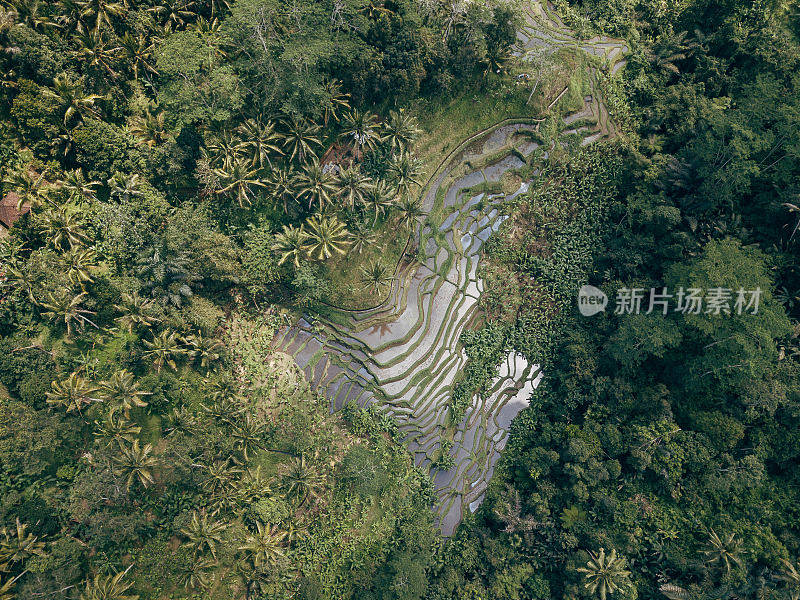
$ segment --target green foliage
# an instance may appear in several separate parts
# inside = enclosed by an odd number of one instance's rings
[[[539,600],[576,597],[797,598],[798,504],[800,278],[797,228],[800,89],[797,12],[791,3],[556,0],[557,11],[587,39],[601,30],[625,36],[627,66],[615,76],[597,59],[595,94],[606,97],[600,118],[620,139],[582,149],[557,143],[562,123],[555,111],[539,127],[540,149],[523,172],[538,173],[531,190],[507,207],[511,217],[485,247],[483,313],[460,341],[469,360],[450,400],[450,417],[457,422],[496,374],[496,365],[512,350],[544,365],[546,377],[517,421],[482,507],[442,550],[432,523],[433,485],[398,443],[405,433],[374,406],[331,415],[290,359],[271,346],[285,313],[271,302],[316,309],[351,292],[356,275],[381,288],[421,208],[416,197],[423,168],[450,151],[461,128],[525,108],[501,74],[521,22],[508,3],[233,0],[204,2],[45,2],[13,0],[0,13],[0,179],[31,208],[0,245],[0,596],[88,598],[319,598]],[[588,281],[612,294],[621,287],[762,288],[758,314],[576,315],[574,291]],[[434,115],[454,97],[453,128],[436,140],[415,140],[421,128],[402,109]],[[443,441],[437,468],[452,469],[451,442]],[[585,81],[571,77],[567,97],[580,99]],[[554,10],[541,2],[525,18]]]
[[[510,443],[475,520],[466,524],[464,534],[482,541],[471,556],[460,539],[453,542],[458,567],[444,568],[435,583],[440,597],[464,597],[464,590],[490,597],[527,597],[518,584],[532,565],[547,585],[547,597],[613,597],[722,598],[784,594],[782,579],[763,578],[778,556],[795,556],[799,538],[790,507],[796,502],[796,452],[786,450],[784,439],[796,440],[798,390],[796,341],[798,307],[781,288],[797,288],[797,260],[790,195],[800,192],[788,174],[798,172],[794,120],[798,61],[796,20],[775,5],[750,11],[739,5],[629,3],[601,0],[581,3],[557,2],[558,12],[586,38],[600,30],[624,35],[632,50],[619,79],[602,84],[609,108],[626,135],[614,145],[570,152],[547,169],[487,246],[486,296],[481,300],[491,318],[506,325],[508,346],[544,363],[545,376],[526,410],[514,421]],[[730,312],[612,314],[616,292],[621,288],[731,288]],[[587,318],[574,311],[576,289],[591,282],[610,295],[606,313]],[[738,290],[762,289],[758,311],[736,311],[734,304]]]
[[[217,59],[216,42],[211,38],[194,31],[180,31],[171,34],[162,41],[157,52],[157,68],[163,82],[160,101],[172,114],[178,129],[184,125],[201,122],[223,122],[243,106],[243,94],[236,72],[230,64],[223,64]]]
[[[75,157],[77,164],[83,168],[90,180],[98,179],[105,182],[117,173],[130,173],[139,171],[141,167],[141,159],[136,150],[132,139],[117,126],[98,119],[88,119],[72,131],[72,137],[75,149]]]
[[[252,295],[257,295],[263,293],[273,284],[281,280],[283,274],[279,264],[279,258],[273,251],[274,237],[269,227],[263,225],[250,231],[245,238],[243,260],[243,267],[248,289]]]
[[[506,329],[497,323],[491,323],[476,331],[463,331],[460,341],[469,360],[462,379],[456,386],[451,397],[450,406],[450,415],[452,423],[457,423],[464,417],[474,394],[484,389],[489,384],[496,373],[496,368],[501,360],[507,353]]]

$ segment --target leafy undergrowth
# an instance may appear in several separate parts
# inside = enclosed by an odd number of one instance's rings
[[[34,556],[29,563],[32,582],[21,590],[20,598],[72,575],[77,555],[100,570],[119,563],[139,600],[206,598],[221,600],[247,597],[286,599],[300,597],[350,598],[356,589],[377,598],[405,571],[424,573],[431,561],[436,535],[430,508],[434,496],[428,475],[414,467],[410,457],[398,442],[394,422],[353,406],[331,416],[323,399],[313,392],[291,356],[269,350],[278,322],[274,315],[248,317],[234,310],[218,329],[227,351],[204,376],[184,361],[140,378],[147,404],[126,411],[129,430],[105,440],[110,427],[95,419],[97,441],[74,467],[63,466],[51,477],[68,518],[71,535],[54,544],[48,555]],[[60,464],[67,457],[59,439],[92,435],[85,427],[106,408],[97,402],[72,419],[54,414],[33,426],[31,410],[1,387],[0,425],[30,425],[14,438],[0,437],[0,446],[18,461],[26,460],[32,476],[37,476],[41,457],[55,457]],[[135,448],[143,451],[127,482],[119,478],[120,453],[129,437],[138,430]],[[112,359],[111,342],[86,360],[102,373]],[[18,502],[20,479],[0,478],[5,503]],[[43,352],[24,350],[19,363],[28,369]],[[37,495],[24,501],[29,510],[49,514]],[[39,531],[55,532],[57,524],[39,521]],[[131,342],[137,337],[123,331],[117,334]],[[88,556],[86,539],[97,548]],[[40,370],[50,378],[45,360]]]
[[[605,218],[605,204],[614,190],[613,183],[618,162],[614,157],[613,144],[596,144],[578,151],[577,157],[563,162],[554,154],[540,166],[542,175],[529,192],[518,197],[509,217],[487,243],[479,271],[485,282],[485,290],[481,297],[480,304],[485,322],[479,331],[465,332],[461,340],[471,360],[452,394],[451,405],[460,418],[474,394],[489,383],[501,358],[513,349],[522,353],[532,362],[541,364],[548,356],[555,332],[559,329],[576,290],[586,278],[597,248],[596,242]]]

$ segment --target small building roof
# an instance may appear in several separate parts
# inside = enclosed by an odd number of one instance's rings
[[[11,228],[15,222],[30,211],[30,205],[24,204],[19,211],[18,209],[19,195],[14,192],[8,192],[0,202],[0,225],[7,229]]]

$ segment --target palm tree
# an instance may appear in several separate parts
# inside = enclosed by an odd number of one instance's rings
[[[237,159],[240,155],[242,150],[242,142],[238,136],[228,129],[224,129],[220,132],[210,137],[206,145],[205,151],[207,154],[210,166],[224,169],[228,169]]]
[[[400,194],[406,196],[410,195],[412,188],[421,185],[419,178],[422,172],[421,167],[421,163],[408,152],[403,152],[398,155],[394,155],[390,161],[389,170],[389,175],[393,184]]]
[[[110,447],[116,443],[120,448],[133,443],[141,432],[142,428],[136,425],[123,415],[120,415],[113,410],[110,410],[103,421],[94,420],[95,428],[94,437],[98,440],[103,439],[107,440],[106,447]]]
[[[53,136],[50,140],[48,144],[53,154],[61,156],[65,159],[73,153],[75,148],[74,143],[74,137],[71,130],[66,130]]]
[[[741,568],[744,565],[738,555],[740,553],[741,543],[739,539],[732,533],[723,539],[719,537],[715,531],[711,529],[709,535],[709,539],[706,547],[703,553],[706,558],[706,563],[714,565],[724,570],[726,574],[730,573],[733,564]]]
[[[37,277],[32,273],[30,269],[24,268],[18,268],[13,266],[9,260],[4,272],[5,281],[3,287],[8,287],[18,290],[24,294],[32,304],[37,305],[39,300],[34,292],[37,282]]]
[[[305,227],[308,235],[305,248],[309,256],[315,260],[324,260],[336,255],[345,255],[349,244],[349,233],[344,225],[336,215],[324,216],[320,214],[316,214],[306,220]]]
[[[23,576],[25,572],[19,574],[15,577],[7,579],[4,583],[0,579],[0,600],[15,600],[17,597],[13,590],[15,583]]]
[[[85,587],[80,596],[80,600],[138,600],[139,596],[135,594],[129,594],[127,593],[134,584],[123,582],[124,577],[132,566],[127,569],[114,575],[105,575],[97,574],[93,579],[85,581]]]
[[[674,64],[678,61],[688,58],[697,47],[697,43],[687,39],[688,32],[684,31],[677,34],[670,28],[656,40],[657,41],[645,50],[645,58],[655,69],[672,73],[679,74],[681,70]]]
[[[157,74],[157,69],[152,65],[154,50],[154,44],[149,42],[143,34],[134,35],[127,31],[120,39],[120,47],[122,56],[125,60],[125,64],[129,65],[133,72],[134,79],[138,81],[140,73],[145,73]]]
[[[22,254],[26,249],[25,242],[21,240],[16,236],[7,236],[0,239],[0,260],[4,266],[7,265],[19,265],[23,258]]]
[[[2,536],[0,540],[0,563],[21,563],[33,556],[40,556],[44,554],[45,543],[39,542],[37,537],[27,532],[27,526],[21,523],[18,517],[16,520],[16,527],[10,531],[5,527],[1,530]]]
[[[415,224],[418,218],[424,214],[422,209],[418,200],[405,195],[397,206],[397,212],[399,224],[403,227],[409,229]]]
[[[15,26],[18,14],[12,9],[14,8],[8,9],[3,6],[0,10],[0,36],[5,36]],[[3,47],[2,51],[6,53],[10,53],[18,51],[18,47],[16,50],[12,50],[8,47]],[[13,7],[13,1],[11,4]]]
[[[249,461],[249,453],[263,448],[263,444],[267,434],[267,429],[266,424],[262,421],[258,420],[249,413],[243,419],[239,419],[234,425],[232,435],[234,446],[242,452],[245,461]]]
[[[111,27],[111,19],[124,15],[126,11],[124,3],[106,0],[84,0],[76,2],[81,9],[80,16],[83,18],[95,19],[95,30],[99,30],[103,26]]]
[[[77,325],[81,329],[87,322],[96,328],[98,326],[86,316],[95,314],[94,312],[84,308],[81,305],[88,295],[85,291],[73,296],[72,291],[68,289],[64,289],[61,293],[57,295],[51,292],[48,295],[48,300],[40,304],[45,310],[41,314],[53,322],[63,322],[66,328],[66,336],[68,340],[71,337],[73,325]]]
[[[60,30],[61,36],[68,36],[73,33],[78,29],[83,29],[87,26],[82,22],[80,15],[81,10],[77,0],[60,0],[54,3],[55,8],[54,15],[55,24]]]
[[[576,570],[584,575],[584,588],[592,594],[597,594],[600,600],[606,600],[607,595],[626,588],[629,584],[630,572],[626,570],[626,562],[624,558],[617,556],[616,551],[612,550],[607,556],[602,546],[598,555],[590,551],[590,559],[585,567]]]
[[[203,468],[206,472],[206,476],[200,486],[211,495],[215,496],[219,496],[227,489],[231,488],[235,479],[241,470],[232,466],[230,458],[226,460],[215,460],[209,465],[194,465]]]
[[[272,171],[268,179],[265,180],[265,185],[270,196],[282,204],[284,213],[288,213],[288,204],[289,200],[294,201],[296,198],[297,180],[293,171],[291,168],[279,168]]]
[[[164,3],[149,10],[162,19],[164,32],[170,32],[184,27],[188,21],[196,17],[198,15],[191,9],[195,6],[195,2],[191,0],[162,0]]]
[[[395,14],[393,10],[387,9],[382,2],[377,2],[374,0],[368,0],[367,5],[360,9],[370,20],[376,20],[382,16],[385,16]]]
[[[131,410],[136,407],[144,407],[148,404],[141,398],[150,394],[147,392],[141,391],[135,381],[132,373],[124,369],[116,371],[108,380],[100,382],[99,387],[102,399],[110,405],[112,413],[118,410],[122,410],[123,414],[128,417]]]
[[[512,59],[512,55],[509,49],[501,47],[487,53],[483,60],[484,68],[483,76],[488,76],[491,74],[500,74],[506,72]]]
[[[151,148],[160,145],[168,139],[165,123],[164,111],[159,111],[154,114],[148,106],[142,115],[138,115],[132,118],[130,124],[129,129],[138,144],[144,144]]]
[[[273,244],[272,249],[280,253],[280,259],[278,264],[281,265],[291,258],[295,267],[300,267],[300,259],[305,253],[305,244],[308,236],[305,230],[301,227],[296,227],[292,225],[284,226],[282,232],[275,235],[275,240]]]
[[[397,111],[391,110],[388,121],[384,125],[385,137],[392,150],[396,150],[402,153],[408,150],[411,145],[421,133],[416,117],[407,114],[402,108]]]
[[[214,17],[208,19],[202,15],[197,18],[197,20],[186,28],[189,30],[194,31],[204,37],[213,36],[218,34],[220,30],[220,23],[218,18]],[[219,48],[215,48],[215,52],[219,53],[223,56],[226,56]]]
[[[223,540],[222,535],[228,527],[225,523],[210,518],[205,510],[201,511],[194,510],[192,518],[188,526],[180,531],[187,539],[186,545],[190,547],[196,556],[209,552],[216,560],[216,550],[218,544],[222,544]]]
[[[71,250],[64,255],[63,259],[66,267],[68,279],[73,286],[83,288],[85,284],[93,281],[91,273],[93,269],[97,268],[96,257],[96,253],[91,249],[82,249],[78,250]]]
[[[377,118],[375,115],[369,112],[362,112],[357,109],[353,110],[345,114],[344,119],[343,130],[340,136],[349,140],[353,147],[355,153],[356,159],[360,158],[364,150],[369,150],[374,149],[378,142],[382,140],[379,130]]]
[[[135,439],[131,445],[125,445],[121,447],[118,455],[114,457],[114,462],[117,473],[124,478],[126,489],[129,490],[138,481],[145,489],[155,482],[153,474],[153,470],[158,464],[156,457],[151,456],[153,449],[152,445],[148,443],[143,447],[140,447],[139,440]]]
[[[282,548],[282,543],[287,533],[278,531],[275,526],[266,527],[260,522],[256,523],[257,531],[254,533],[250,532],[247,536],[244,544],[238,549],[244,552],[251,559],[253,564],[257,568],[268,567],[275,567],[286,557]]]
[[[96,29],[84,32],[78,32],[73,38],[77,46],[76,57],[86,62],[88,66],[99,72],[99,76],[107,74],[114,79],[118,78],[119,74],[114,68],[123,51],[120,45],[109,45],[109,41],[104,32]]]
[[[190,348],[188,352],[189,356],[194,360],[198,361],[201,368],[205,369],[209,369],[214,361],[218,361],[225,346],[217,339],[203,336],[199,331],[197,334],[188,336],[184,339]]]
[[[304,162],[309,156],[316,157],[314,147],[320,147],[322,143],[318,136],[320,127],[311,121],[300,118],[291,117],[283,122],[284,129],[283,138],[284,140],[283,145],[285,150],[289,155],[289,160],[292,161],[297,157],[300,162]]]
[[[355,224],[355,226],[351,232],[351,244],[350,251],[355,252],[360,255],[364,250],[376,243],[378,235],[373,231],[363,222],[359,220]]]
[[[180,309],[186,298],[190,298],[193,294],[192,285],[199,280],[199,276],[192,271],[189,254],[185,249],[176,249],[169,245],[166,238],[162,238],[153,246],[142,251],[139,255],[137,261],[137,274],[143,285],[141,290],[146,291],[162,305],[170,304]]]
[[[3,183],[12,191],[18,195],[19,199],[17,205],[17,209],[21,210],[24,204],[28,204],[32,209],[38,208],[47,203],[52,205],[49,195],[50,188],[45,178],[46,173],[43,172],[37,175],[31,171],[31,169],[26,165],[14,170],[3,179]]]
[[[446,42],[454,28],[462,23],[467,13],[468,3],[466,0],[448,0],[445,4],[444,22],[443,39]]]
[[[348,99],[351,94],[342,92],[340,83],[334,79],[326,80],[324,84],[325,98],[323,102],[323,123],[326,127],[330,121],[339,121],[340,110],[346,110],[350,108]]]
[[[800,228],[800,206],[789,202],[781,204],[788,210],[790,214],[797,214],[797,220],[795,224],[791,234],[789,237],[790,242],[794,236]]]
[[[165,417],[163,427],[163,431],[167,437],[171,436],[177,433],[181,433],[189,435],[196,430],[197,420],[193,412],[189,411],[184,405],[179,408],[175,407]]]
[[[51,391],[46,392],[46,397],[47,403],[63,406],[67,412],[76,412],[80,413],[83,407],[94,402],[100,402],[103,400],[95,396],[97,388],[76,372],[72,372],[65,380],[58,381],[58,380],[51,382]]]
[[[373,225],[377,223],[379,216],[386,214],[391,209],[395,202],[396,195],[396,191],[388,186],[385,181],[379,180],[368,190],[363,200],[363,203],[366,209],[374,214]]]
[[[336,183],[339,191],[339,196],[342,200],[344,205],[352,209],[358,204],[362,204],[372,185],[370,178],[362,174],[359,168],[355,166],[351,166],[350,168],[341,170]]]
[[[270,484],[261,466],[262,465],[258,465],[254,468],[247,468],[236,483],[237,494],[241,502],[248,503],[259,497],[271,494]]]
[[[332,178],[316,160],[305,165],[297,180],[297,184],[299,193],[299,197],[308,199],[308,204],[309,210],[315,202],[319,210],[326,208],[330,202],[332,195],[336,192],[336,187]]]
[[[83,82],[66,73],[61,73],[55,77],[52,88],[43,88],[43,94],[57,101],[59,105],[58,109],[62,116],[63,124],[68,127],[69,123],[76,117],[82,120],[87,113],[98,117],[98,112],[94,104],[103,97],[96,94],[85,94],[83,86]]]
[[[791,561],[786,559],[781,559],[781,570],[775,575],[775,579],[785,583],[785,589],[788,594],[790,600],[800,600],[800,567]]]
[[[41,214],[41,223],[49,241],[56,250],[66,251],[68,244],[70,251],[87,241],[87,237],[83,230],[83,224],[78,213],[64,205],[56,209],[48,208]]]
[[[229,11],[231,7],[229,0],[210,0],[211,13],[212,17],[221,13]]]
[[[144,356],[151,359],[156,370],[159,374],[165,364],[175,370],[177,370],[176,360],[184,351],[180,347],[176,333],[164,330],[150,341],[144,339],[144,344],[148,349],[144,352]]]
[[[128,202],[132,198],[144,195],[141,189],[142,183],[142,179],[138,173],[125,174],[120,172],[115,172],[113,176],[107,181],[112,197],[116,197],[124,202]]]
[[[81,168],[77,168],[67,172],[65,178],[57,182],[63,189],[67,191],[71,200],[91,200],[95,199],[95,189],[102,183],[99,181],[86,179]]]
[[[133,332],[134,327],[151,327],[160,321],[150,314],[155,308],[155,301],[150,299],[143,298],[136,292],[131,293],[122,293],[122,305],[114,305],[115,309],[125,314],[114,320],[127,329],[129,333]]]
[[[283,524],[286,529],[287,535],[287,542],[291,545],[295,542],[308,536],[308,524],[304,521],[292,516],[288,521]]]
[[[16,15],[16,21],[26,25],[35,30],[43,30],[56,25],[42,9],[48,5],[46,3],[42,3],[38,0],[14,0],[7,3]]]
[[[365,288],[378,295],[382,292],[385,287],[390,286],[393,280],[392,274],[388,267],[378,261],[374,261],[361,268],[361,281]]]
[[[240,208],[244,208],[250,206],[255,196],[253,187],[265,187],[264,183],[258,176],[258,169],[252,168],[249,162],[242,158],[236,158],[228,168],[215,169],[214,173],[220,180],[223,186],[218,191],[219,194],[233,194]]]
[[[258,119],[249,118],[237,127],[237,131],[243,139],[240,145],[251,156],[251,167],[262,169],[267,165],[272,166],[270,154],[282,155],[283,153],[279,145],[281,137],[275,129],[274,123],[269,120],[263,123]]]
[[[186,589],[207,589],[210,585],[209,572],[215,565],[214,561],[205,557],[200,556],[195,558],[183,566],[182,571],[182,581]]]
[[[302,506],[307,500],[316,498],[323,481],[321,476],[310,466],[306,462],[304,456],[292,458],[284,467],[281,476],[281,485],[288,498],[297,502],[298,506]]]
[[[213,373],[206,376],[203,382],[203,390],[208,393],[213,401],[228,398],[235,398],[241,390],[241,383],[229,372],[224,370],[222,371],[215,369]]]

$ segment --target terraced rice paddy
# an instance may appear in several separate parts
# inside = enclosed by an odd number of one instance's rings
[[[449,423],[448,401],[466,358],[458,343],[461,334],[476,318],[483,283],[477,275],[482,246],[504,219],[504,206],[514,195],[525,192],[529,184],[524,182],[513,194],[477,193],[476,189],[500,189],[500,180],[504,173],[523,168],[539,147],[537,119],[508,119],[471,137],[445,159],[423,194],[424,212],[436,215],[436,220],[427,219],[417,224],[410,247],[419,249],[416,256],[406,255],[398,267],[388,300],[373,309],[341,313],[335,323],[303,319],[279,332],[273,346],[292,355],[317,390],[329,400],[332,412],[350,402],[374,405],[396,420],[417,465],[433,467],[440,455],[444,441],[456,465],[448,471],[434,470],[439,525],[444,535],[450,535],[467,511],[474,511],[481,501],[507,437],[511,422],[526,405],[541,375],[539,366],[529,364],[522,356],[509,354],[487,392],[476,396],[461,423]],[[615,40],[596,39],[583,42],[575,39],[548,9],[535,1],[526,8],[526,25],[519,33],[520,53],[537,46],[572,46],[607,59],[616,71],[624,55],[625,45]],[[593,92],[582,110],[563,119],[562,133],[580,135],[586,144],[614,133],[604,107]]]

